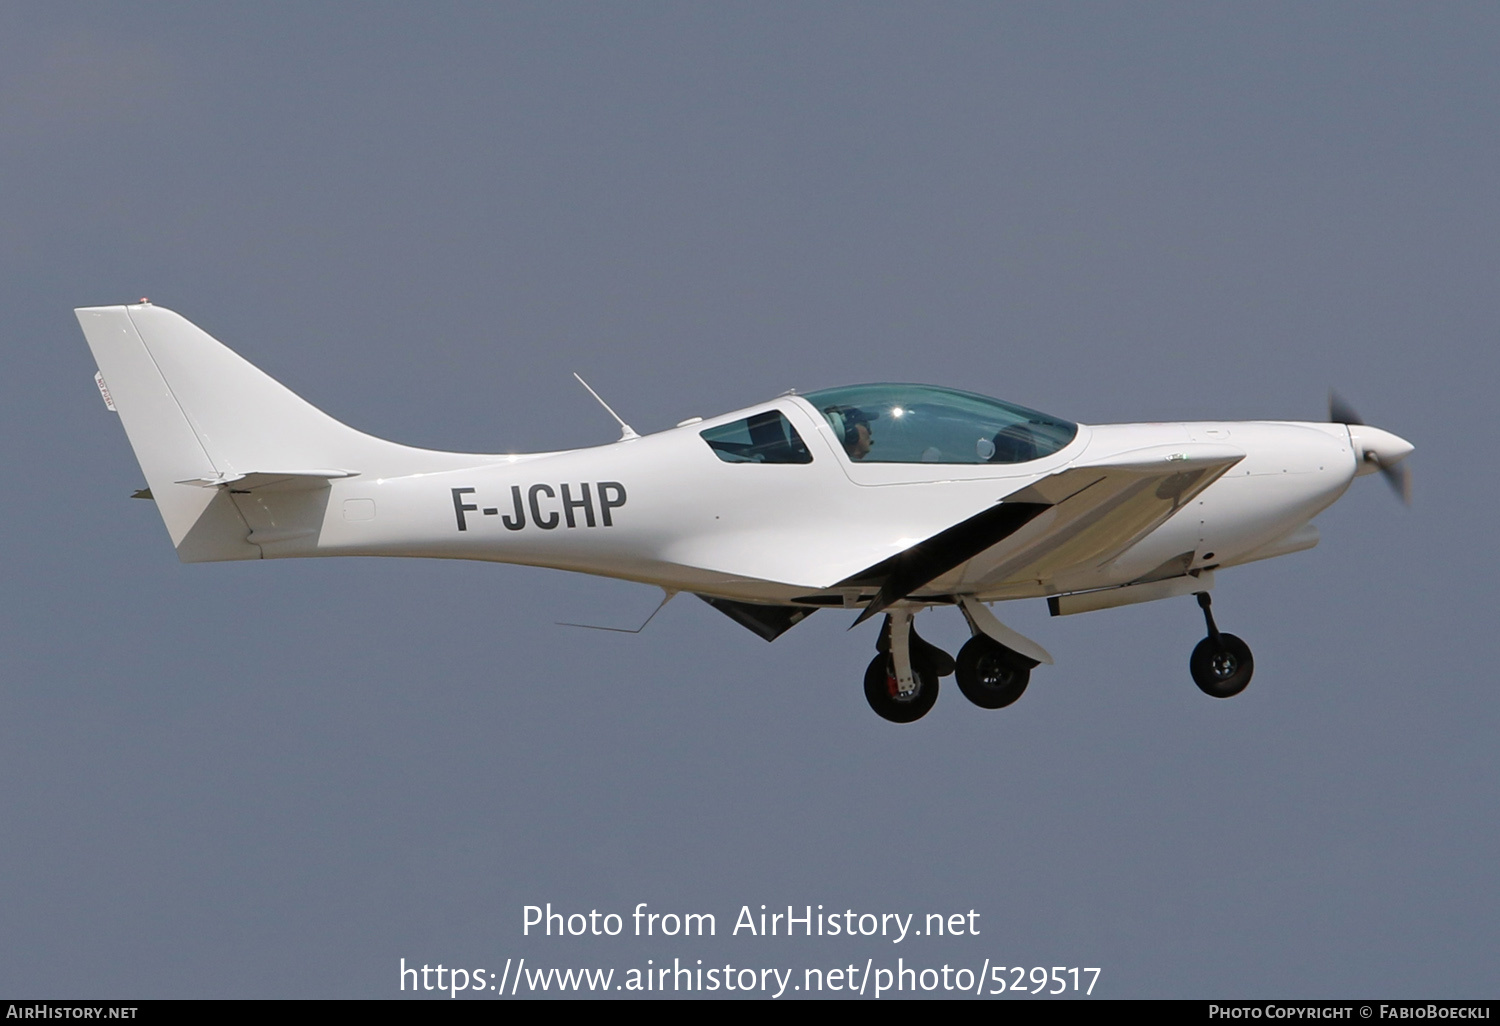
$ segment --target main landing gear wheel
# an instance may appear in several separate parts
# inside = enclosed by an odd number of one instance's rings
[[[1030,671],[1037,663],[984,635],[974,635],[959,651],[956,664],[956,680],[966,698],[981,708],[998,709],[1014,703],[1024,692],[1029,682]]]
[[[1190,658],[1190,671],[1196,685],[1207,695],[1218,698],[1229,698],[1240,694],[1250,682],[1254,667],[1252,654],[1247,644],[1237,636],[1218,631],[1210,609],[1211,601],[1208,593],[1198,593],[1197,599],[1204,613],[1209,635],[1197,644]]]
[[[939,678],[927,664],[917,658],[912,661],[913,680],[918,685],[915,694],[904,698],[900,696],[891,657],[886,653],[876,655],[867,668],[864,679],[864,692],[869,705],[879,715],[890,722],[909,723],[919,719],[932,709],[937,699],[939,684]]]

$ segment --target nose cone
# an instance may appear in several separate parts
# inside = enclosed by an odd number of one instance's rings
[[[1407,456],[1415,448],[1412,444],[1397,435],[1372,426],[1351,424],[1348,428],[1352,445],[1360,466],[1358,473],[1362,474],[1393,466]]]

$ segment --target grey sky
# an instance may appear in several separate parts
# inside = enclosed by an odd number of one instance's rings
[[[1497,705],[1487,646],[1496,601],[1492,437],[1500,302],[1500,14],[1493,5],[425,5],[12,4],[0,9],[0,285],[8,312],[0,421],[9,442],[0,737],[0,993],[13,996],[396,996],[398,959],[499,970],[506,957],[623,969],[674,958],[798,968],[859,962],[1101,966],[1104,996],[1494,996],[1497,941]],[[970,388],[1082,421],[1321,417],[1333,384],[1373,423],[1413,440],[1416,501],[1408,511],[1369,478],[1321,517],[1318,549],[1220,575],[1215,613],[1256,650],[1256,680],[1234,701],[1205,699],[1186,674],[1202,620],[1189,599],[1049,621],[1042,602],[996,607],[1058,656],[1014,708],[986,714],[947,685],[932,715],[903,729],[875,718],[859,692],[876,630],[824,612],[769,646],[696,600],[676,600],[638,637],[568,630],[554,620],[637,623],[658,599],[650,589],[524,568],[440,562],[344,560],[178,565],[117,421],[100,403],[72,308],[146,297],[181,312],[337,418],[383,437],[434,447],[498,452],[606,443],[617,430],[570,376],[578,370],[641,432],[797,389],[905,379]],[[980,910],[981,937],[907,944],[723,937],[742,904],[910,913]],[[711,942],[523,940],[520,907],[549,901],[564,909],[713,911],[722,935]],[[923,634],[953,651],[966,633],[952,611],[923,615]]]

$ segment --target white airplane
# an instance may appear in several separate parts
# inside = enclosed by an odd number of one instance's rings
[[[100,370],[95,379],[108,407],[118,412],[154,499],[182,562],[318,556],[427,556],[537,565],[624,579],[693,594],[769,641],[823,607],[857,610],[856,624],[884,613],[877,651],[865,674],[865,698],[885,719],[910,723],[933,707],[940,677],[955,673],[963,694],[982,708],[1006,707],[1022,694],[1035,665],[1054,662],[1042,646],[1000,623],[988,603],[1045,597],[1056,616],[1178,596],[1196,595],[1208,630],[1189,660],[1192,678],[1208,695],[1227,698],[1244,690],[1254,669],[1249,647],[1216,627],[1208,597],[1219,569],[1312,548],[1319,537],[1310,519],[1340,497],[1354,477],[1381,470],[1405,498],[1407,441],[1370,426],[1334,399],[1331,422],[1148,423],[1087,426],[972,393],[924,385],[868,384],[785,396],[641,437],[620,420],[622,436],[611,444],[559,452],[485,455],[417,449],[368,436],[322,413],[181,316],[145,302],[75,311]],[[933,606],[957,606],[973,634],[955,659],[914,633],[914,614]]]

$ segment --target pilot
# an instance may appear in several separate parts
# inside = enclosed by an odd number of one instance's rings
[[[874,444],[871,432],[871,422],[879,417],[879,413],[868,413],[857,407],[843,407],[835,406],[823,411],[839,435],[846,452],[852,461],[862,461],[870,452]]]

